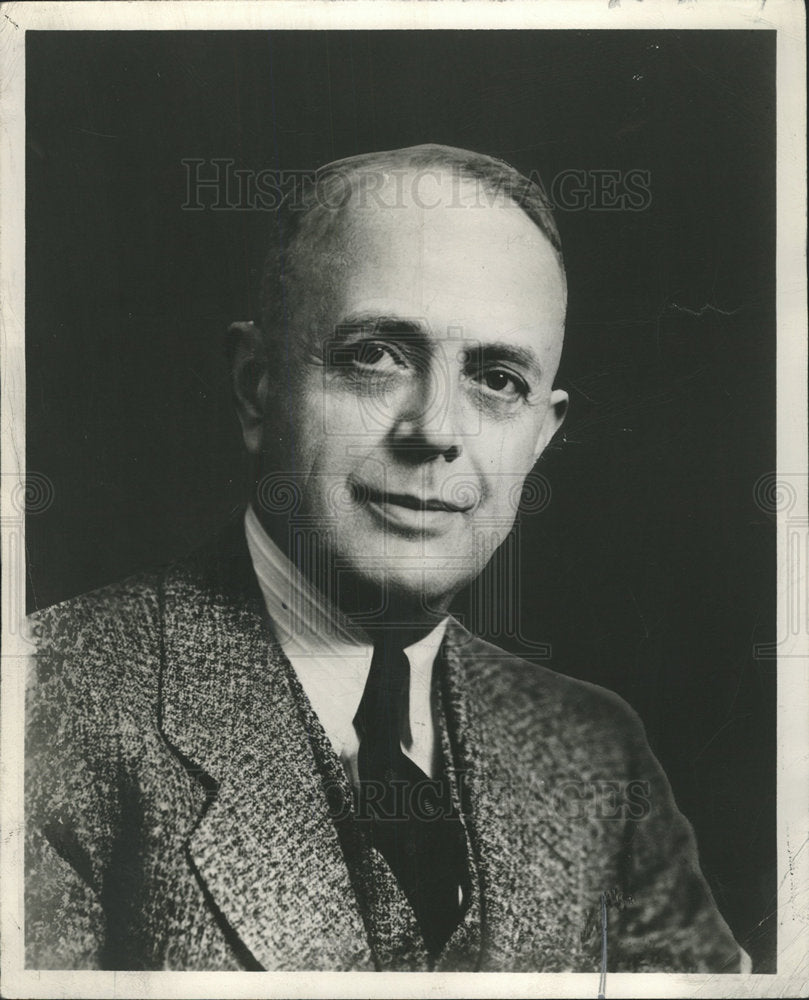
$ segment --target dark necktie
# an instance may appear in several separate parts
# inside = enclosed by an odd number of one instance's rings
[[[436,957],[459,922],[469,895],[467,888],[465,835],[458,814],[452,807],[447,779],[432,780],[400,749],[404,720],[409,720],[409,663],[401,647],[384,638],[376,645],[366,687],[354,721],[360,740],[358,763],[360,783],[357,799],[357,817],[368,829],[372,844],[385,858],[415,912],[429,955]]]

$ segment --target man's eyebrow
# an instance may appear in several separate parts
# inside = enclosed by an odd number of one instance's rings
[[[466,352],[467,357],[475,363],[483,363],[501,361],[510,362],[523,368],[531,370],[538,378],[542,376],[543,370],[537,355],[532,349],[504,341],[471,343]]]
[[[423,335],[427,333],[427,328],[424,322],[414,319],[392,315],[383,315],[372,313],[359,313],[349,315],[342,319],[336,326],[334,333],[335,339],[344,340],[356,333],[373,333],[404,336]]]

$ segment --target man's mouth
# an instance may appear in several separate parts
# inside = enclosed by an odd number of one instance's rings
[[[423,498],[412,494],[378,490],[368,487],[363,487],[355,486],[354,490],[357,499],[366,502],[398,506],[419,511],[436,511],[450,513],[465,513],[472,509],[473,504],[461,505],[456,504],[434,497]]]
[[[410,510],[427,510],[442,511],[447,514],[465,514],[473,508],[474,504],[456,504],[438,497],[419,497],[412,493],[394,493],[389,490],[378,490],[370,486],[363,486],[358,483],[353,483],[351,488],[355,500],[360,503],[390,504],[396,507],[406,507]]]
[[[474,503],[459,504],[434,496],[421,496],[414,494],[382,490],[363,484],[353,483],[351,487],[353,497],[356,503],[365,507],[393,528],[398,528],[407,533],[430,533],[443,531],[455,520],[455,516],[467,513],[474,507]]]

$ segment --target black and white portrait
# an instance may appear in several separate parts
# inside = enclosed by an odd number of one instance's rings
[[[24,377],[21,438],[4,410],[4,450],[21,441],[24,479],[4,470],[4,565],[17,590],[4,605],[4,692],[19,692],[19,969],[58,973],[579,973],[582,996],[604,994],[609,976],[632,972],[702,975],[715,996],[776,973],[800,923],[786,923],[777,807],[784,799],[777,735],[786,733],[782,664],[804,662],[782,627],[780,537],[799,523],[806,476],[779,463],[782,385],[777,136],[778,26],[583,28],[294,24],[27,29],[24,45],[24,352],[4,351]]]

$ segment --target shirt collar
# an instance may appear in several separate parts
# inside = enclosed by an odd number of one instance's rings
[[[303,653],[338,655],[353,652],[359,647],[370,646],[370,641],[364,631],[351,623],[326,595],[313,586],[263,529],[253,508],[249,505],[245,517],[245,529],[247,544],[262,594],[279,641],[284,648],[293,643]]]

